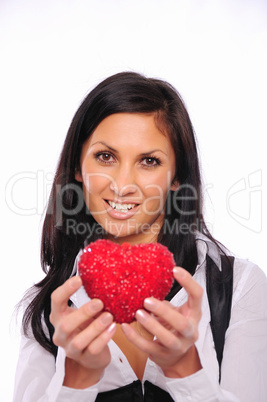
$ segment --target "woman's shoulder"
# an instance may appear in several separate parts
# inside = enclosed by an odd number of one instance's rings
[[[238,256],[219,243],[217,243],[205,235],[198,233],[196,237],[197,246],[199,261],[199,267],[204,266],[205,264],[207,255],[213,260],[219,269],[221,269],[222,262],[221,255],[226,255],[233,258],[233,281],[234,291],[244,289],[258,285],[267,287],[267,277],[264,271],[256,264],[248,259],[243,258]]]
[[[265,273],[259,266],[248,259],[241,258],[235,256],[234,262],[233,277],[233,303],[239,299],[246,296],[254,297],[254,299],[257,294],[257,297],[262,297],[267,301],[267,277]]]
[[[266,275],[262,268],[260,267],[255,263],[248,259],[242,258],[238,256],[234,255],[233,254],[234,260],[234,273],[236,276],[240,276],[247,275],[247,276],[251,275],[256,278],[266,279]]]

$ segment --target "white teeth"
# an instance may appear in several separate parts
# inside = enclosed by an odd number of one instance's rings
[[[135,207],[136,204],[123,204],[117,203],[110,201],[108,201],[109,205],[115,210],[117,210],[122,212],[126,212],[134,207]]]

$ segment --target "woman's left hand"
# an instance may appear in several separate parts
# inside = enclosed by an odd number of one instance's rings
[[[154,298],[147,298],[144,303],[145,310],[138,310],[136,314],[137,321],[149,332],[157,338],[153,340],[145,339],[128,324],[122,324],[122,328],[125,335],[137,348],[148,354],[149,358],[162,368],[165,376],[177,378],[187,376],[201,369],[201,365],[195,345],[195,343],[198,338],[198,326],[201,316],[201,304],[203,292],[202,288],[184,268],[174,268],[174,277],[188,293],[188,299],[186,303],[179,307],[175,307],[166,301],[162,302]],[[151,315],[147,311],[151,312]]]

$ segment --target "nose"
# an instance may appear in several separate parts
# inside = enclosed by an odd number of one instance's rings
[[[121,197],[134,194],[137,193],[139,188],[135,182],[132,172],[131,172],[127,169],[128,170],[123,169],[119,169],[115,175],[114,175],[113,179],[110,184],[110,188],[117,196]]]

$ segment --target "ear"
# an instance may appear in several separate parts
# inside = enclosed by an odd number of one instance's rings
[[[174,179],[171,185],[170,189],[171,191],[175,191],[178,190],[180,184],[178,180],[176,179]]]
[[[79,168],[78,167],[75,171],[75,177],[76,181],[80,182],[84,181],[82,180],[82,176],[81,172]]]

